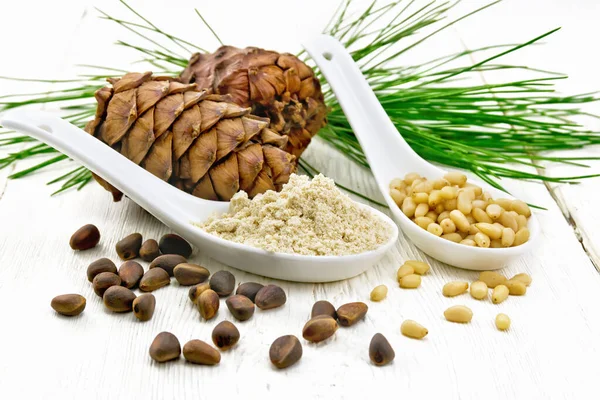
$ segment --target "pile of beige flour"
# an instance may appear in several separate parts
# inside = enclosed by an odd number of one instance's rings
[[[269,191],[250,200],[245,192],[238,192],[231,200],[229,212],[223,215],[210,218],[199,226],[208,232],[224,239],[264,249],[269,251],[310,255],[344,255],[360,253],[377,248],[388,240],[391,234],[391,227],[377,216],[353,202],[349,197],[338,190],[333,180],[322,175],[315,176],[311,181],[308,177],[293,174],[281,192]]]

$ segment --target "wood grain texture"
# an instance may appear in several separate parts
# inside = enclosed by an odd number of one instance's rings
[[[478,273],[449,267],[427,258],[403,236],[379,265],[351,280],[326,284],[299,284],[263,278],[226,267],[195,252],[190,259],[214,272],[223,269],[231,270],[238,283],[248,281],[279,284],[286,292],[289,301],[279,309],[257,312],[243,324],[233,320],[222,299],[218,317],[205,323],[187,298],[187,289],[174,282],[154,293],[158,302],[153,320],[140,324],[133,315],[107,312],[84,275],[89,262],[107,256],[118,263],[114,246],[119,239],[134,231],[155,239],[171,231],[129,200],[113,204],[109,194],[94,183],[80,192],[51,197],[45,183],[61,171],[60,167],[23,180],[0,180],[0,188],[7,184],[0,202],[0,302],[3,351],[0,360],[0,398],[86,399],[90,398],[209,399],[232,397],[333,399],[374,398],[379,395],[416,399],[583,399],[596,398],[599,354],[600,314],[600,278],[556,202],[543,185],[506,183],[515,195],[549,208],[537,214],[543,231],[536,250],[502,270],[507,276],[526,271],[534,280],[526,295],[494,306],[490,300],[476,301],[467,294],[451,299],[441,296],[442,284],[454,279],[475,280]],[[362,300],[370,306],[365,320],[352,327],[339,329],[333,338],[317,345],[301,340],[305,353],[299,363],[285,371],[276,370],[268,360],[268,348],[274,339],[288,333],[299,337],[314,301],[327,299],[335,305]],[[166,330],[175,334],[182,343],[195,338],[209,342],[213,326],[225,319],[233,321],[242,334],[238,346],[222,354],[221,365],[213,367],[193,366],[182,361],[159,365],[148,357],[148,348],[155,335]],[[307,152],[306,159],[326,174],[371,196],[379,196],[372,176],[317,139]],[[596,194],[595,184],[587,183],[571,193],[572,187],[561,187],[561,206],[577,212],[593,244],[594,203],[581,200]],[[425,260],[433,266],[418,290],[401,290],[394,279],[398,266],[407,259]],[[50,300],[59,293],[82,293],[88,300],[85,312],[76,318],[59,317],[50,307]],[[397,358],[390,366],[378,368],[369,364],[368,349],[370,339],[377,331],[385,335],[395,349]],[[91,251],[75,252],[68,247],[69,236],[85,223],[94,223],[101,229],[101,243]],[[465,326],[444,321],[443,310],[454,304],[468,305],[474,312],[473,322]],[[401,336],[400,325],[404,319],[414,319],[430,330],[423,342]],[[380,283],[389,286],[388,298],[378,304],[368,301],[370,291]],[[506,333],[495,330],[494,317],[501,311],[512,318],[512,327]],[[94,22],[86,19],[87,29],[81,34],[93,36]],[[178,7],[191,9],[191,2],[179,2]],[[19,163],[19,169],[32,164],[28,161]],[[555,4],[555,12],[566,11]]]

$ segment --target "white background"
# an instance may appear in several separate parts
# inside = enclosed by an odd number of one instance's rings
[[[535,279],[526,297],[510,299],[498,306],[473,300],[467,295],[451,300],[441,296],[441,285],[452,279],[474,280],[478,274],[443,266],[430,259],[432,271],[418,291],[397,289],[395,270],[406,258],[428,259],[403,238],[378,266],[358,277],[341,283],[312,285],[277,282],[287,291],[288,303],[280,309],[258,313],[249,321],[237,324],[243,338],[236,348],[223,354],[221,365],[214,367],[193,366],[182,361],[157,366],[146,354],[151,340],[161,330],[173,331],[183,343],[193,338],[209,341],[212,328],[223,319],[231,319],[224,303],[216,319],[203,323],[187,298],[187,290],[174,283],[158,291],[156,316],[149,323],[139,324],[133,316],[107,313],[84,276],[88,263],[106,255],[116,262],[115,241],[136,230],[148,238],[158,238],[169,230],[127,199],[115,205],[108,194],[94,183],[80,192],[48,197],[55,188],[44,184],[67,169],[64,165],[19,181],[5,179],[14,168],[0,170],[0,344],[0,398],[148,398],[209,399],[230,397],[331,399],[385,396],[406,398],[465,399],[598,399],[600,316],[600,279],[594,265],[599,265],[597,239],[600,235],[597,178],[578,185],[550,186],[507,182],[507,186],[518,196],[549,208],[538,214],[544,234],[535,252],[505,268],[506,275],[527,271]],[[564,94],[600,90],[597,57],[600,5],[596,0],[507,0],[419,47],[401,62],[429,59],[466,47],[523,42],[560,25],[563,29],[545,40],[546,44],[519,52],[503,61],[555,70],[571,75],[556,85]],[[129,69],[138,55],[112,44],[118,39],[137,40],[114,24],[98,20],[94,5],[118,17],[132,17],[117,1],[1,1],[0,8],[1,75],[34,78],[72,78],[75,64],[100,64]],[[337,1],[238,1],[216,2],[174,0],[166,2],[131,1],[131,5],[164,29],[213,50],[218,44],[192,11],[196,6],[226,43],[239,46],[253,45],[296,53],[304,39],[320,32],[336,7]],[[296,366],[277,372],[268,361],[268,347],[277,336],[290,333],[300,336],[314,300],[328,299],[338,306],[348,301],[366,301],[370,308],[366,320],[349,329],[340,328],[334,339],[316,346],[303,341],[304,357]],[[306,153],[308,160],[326,174],[369,195],[378,196],[373,177],[317,140]],[[51,297],[64,292],[82,293],[89,301],[85,312],[77,318],[58,317],[49,307]],[[383,369],[370,366],[367,352],[369,340],[376,331],[384,334],[396,349],[395,363]],[[69,235],[84,223],[96,223],[102,232],[101,246],[76,255],[67,246]],[[476,314],[468,326],[450,324],[443,319],[443,310],[453,304],[467,304]],[[399,335],[400,322],[410,317],[428,327],[430,335],[422,343]],[[379,283],[391,288],[387,299],[378,305],[368,302],[368,292]],[[498,312],[505,312],[514,320],[510,332],[497,332],[492,321]],[[0,95],[34,89],[32,85],[0,80]],[[196,253],[191,259],[214,272],[225,267]],[[453,16],[483,5],[484,1],[463,1]],[[253,280],[265,283],[272,281],[233,270],[238,282]],[[571,168],[548,166],[548,174],[582,173]],[[570,155],[600,156],[598,149],[585,149]],[[40,160],[28,160],[18,163],[18,171]],[[592,173],[600,171],[600,163],[590,162]],[[586,121],[590,129],[600,129],[597,121]],[[597,112],[598,104],[587,108]]]

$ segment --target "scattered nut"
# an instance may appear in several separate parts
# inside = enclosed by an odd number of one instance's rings
[[[468,282],[460,281],[454,281],[446,283],[443,287],[443,291],[442,292],[444,296],[449,297],[453,297],[465,293],[468,289],[469,286]]]
[[[408,288],[412,289],[417,288],[421,285],[421,276],[416,274],[405,275],[399,282],[400,287],[404,288]]]
[[[456,305],[458,306],[453,306],[447,309],[444,313],[445,318],[450,322],[463,323],[467,323],[471,321],[473,313],[468,307],[460,305]]]
[[[370,299],[373,301],[380,301],[384,299],[387,296],[388,290],[387,286],[383,285],[378,285],[380,286],[375,287],[370,294]]]
[[[223,270],[221,270],[212,275],[210,279],[210,286],[212,290],[216,292],[220,296],[226,296],[230,295],[233,291],[235,287],[235,278],[231,272]]]
[[[337,309],[337,314],[340,325],[346,327],[351,326],[363,319],[366,314],[368,310],[368,306],[364,303],[360,302],[351,302],[353,303],[348,303],[341,306]]]
[[[151,292],[160,288],[166,286],[170,284],[170,278],[168,274],[164,269],[160,268],[155,268],[153,269],[149,269],[143,276],[140,281],[139,286],[139,290],[146,292]]]
[[[181,353],[181,348],[180,343],[176,336],[169,332],[161,332],[156,336],[151,345],[149,351],[150,357],[157,362],[165,362],[178,359]]]
[[[106,258],[101,258],[88,265],[87,271],[87,277],[89,282],[93,282],[94,277],[99,274],[103,272],[111,272],[116,274],[117,270],[116,266],[110,259]]]
[[[220,305],[218,293],[210,289],[201,293],[196,302],[199,311],[201,315],[205,320],[209,320],[213,318],[216,314],[218,310]]]
[[[257,292],[265,286],[261,284],[254,282],[245,282],[238,286],[237,291],[236,289],[236,294],[245,296],[253,302],[255,301],[255,299]]]
[[[519,296],[525,294],[527,290],[527,288],[526,284],[519,280],[508,280],[503,284],[508,288],[510,296],[511,295]]]
[[[283,289],[276,285],[267,285],[258,291],[255,298],[255,302],[256,306],[263,310],[271,309],[279,307],[286,303],[287,297]]]
[[[148,269],[160,268],[166,271],[170,277],[174,275],[174,269],[177,265],[188,262],[183,256],[174,254],[168,254],[166,255],[162,255],[154,259],[150,265]]]
[[[376,333],[373,337],[370,343],[369,350],[369,356],[371,360],[375,365],[379,366],[383,366],[388,364],[393,361],[395,357],[395,353],[393,349],[388,341],[381,333]]]
[[[120,240],[116,245],[116,251],[119,257],[123,260],[129,260],[138,257],[139,253],[142,243],[142,235],[138,233],[133,233]]]
[[[138,263],[134,261],[129,260],[122,264],[119,268],[118,274],[121,279],[121,284],[127,288],[131,289],[136,287],[144,274],[144,270],[142,266]]]
[[[187,361],[195,364],[206,365],[215,365],[220,362],[221,358],[219,351],[214,348],[207,343],[200,340],[190,340],[184,345],[183,349],[183,353],[184,357]]]
[[[507,281],[506,277],[502,276],[502,275],[494,271],[485,271],[481,272],[478,280],[485,282],[489,289],[490,288],[494,288],[498,285],[503,284]]]
[[[500,313],[496,316],[495,323],[497,329],[503,331],[509,329],[511,322],[510,318],[506,314]]]
[[[133,302],[137,296],[130,290],[122,286],[111,286],[104,292],[103,299],[105,306],[109,309],[114,312],[128,312],[132,310]]]
[[[399,283],[401,281],[399,280],[405,276],[410,275],[415,273],[414,268],[409,264],[405,263],[398,269],[397,274],[397,279]]]
[[[412,320],[405,320],[401,326],[401,333],[405,336],[417,339],[422,339],[428,334],[428,330],[424,327],[418,323]]]
[[[422,275],[426,274],[430,269],[430,266],[426,263],[421,261],[415,260],[409,260],[405,262],[405,265],[409,265],[412,266],[415,274]]]
[[[335,307],[329,302],[325,300],[320,300],[315,303],[312,308],[311,313],[311,318],[321,315],[326,315],[332,317],[335,321],[337,318],[337,313]]]
[[[211,273],[205,268],[201,266],[195,264],[187,263],[183,263],[177,265],[174,269],[174,275],[176,279],[181,285],[186,286],[194,285],[203,282],[207,280]]]
[[[223,351],[229,349],[235,345],[239,341],[240,337],[240,333],[233,323],[226,321],[222,321],[213,329],[212,336],[212,340],[216,347]]]
[[[91,224],[87,224],[78,229],[71,237],[69,242],[70,246],[73,250],[86,250],[95,247],[98,243],[100,239],[100,233],[97,227]]]
[[[161,237],[159,244],[159,248],[161,253],[166,255],[171,254],[176,254],[188,259],[192,252],[192,247],[185,239],[178,235],[174,234],[166,234]]]
[[[102,272],[94,277],[92,284],[93,284],[93,290],[99,297],[103,297],[104,293],[109,287],[113,286],[117,286],[121,285],[121,278],[114,273],[110,272]]]
[[[190,288],[188,293],[189,297],[192,302],[192,303],[196,303],[197,300],[201,293],[209,289],[210,289],[210,287],[209,282],[205,282],[195,285]]]
[[[269,356],[272,363],[276,368],[283,369],[289,367],[299,361],[303,353],[302,346],[299,340],[294,335],[286,335],[276,339],[272,344],[269,351]]]
[[[526,286],[530,286],[532,280],[531,276],[526,273],[519,273],[511,278],[510,280],[513,281],[519,281],[523,282]]]
[[[334,319],[329,316],[325,315],[320,315],[313,318],[306,323],[303,328],[302,332],[303,338],[309,341],[316,343],[320,342],[334,335],[338,328],[338,324]]]
[[[227,298],[226,303],[227,306],[232,315],[239,321],[245,321],[251,318],[255,310],[255,306],[253,302],[245,296],[236,294]]]
[[[154,295],[149,293],[145,293],[135,298],[132,304],[133,308],[133,312],[136,318],[141,321],[147,321],[151,319],[155,310],[156,300]]]
[[[470,287],[470,293],[472,297],[476,299],[481,300],[487,297],[488,295],[488,288],[485,282],[481,281],[477,281],[473,283],[472,283]]]
[[[67,316],[74,316],[78,315],[84,311],[86,304],[86,299],[82,296],[78,294],[65,294],[54,297],[51,302],[51,307],[57,312],[62,315]]]
[[[157,241],[153,239],[147,239],[142,245],[139,251],[139,255],[144,261],[151,262],[160,255],[159,245]]]
[[[503,285],[497,285],[494,289],[492,293],[492,301],[494,304],[498,304],[502,302],[507,299],[509,294],[509,290],[507,286]]]

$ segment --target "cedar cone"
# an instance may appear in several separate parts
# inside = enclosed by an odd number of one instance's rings
[[[119,79],[108,79],[112,86],[99,89],[95,95],[98,105],[95,118],[86,125],[86,131],[112,147],[126,157],[158,177],[196,196],[207,199],[228,201],[238,190],[244,190],[251,197],[269,190],[279,190],[295,170],[295,157],[284,150],[288,142],[287,136],[269,129],[269,119],[250,115],[250,108],[241,107],[232,101],[232,96],[212,94],[206,90],[198,90],[196,84],[185,84],[169,77],[153,77],[151,72],[141,73],[129,73]],[[111,192],[115,201],[120,200],[122,194],[102,178],[95,176],[99,183]]]
[[[211,54],[194,54],[180,77],[183,83],[197,83],[199,88],[207,88],[218,94],[230,94],[234,102],[243,107],[251,107],[253,115],[270,118],[270,129],[283,135],[287,135],[289,139],[285,150],[298,158],[309,144],[312,138],[325,125],[327,110],[319,81],[315,76],[313,69],[291,54],[284,54],[253,47],[242,49],[230,46],[223,46]]]

